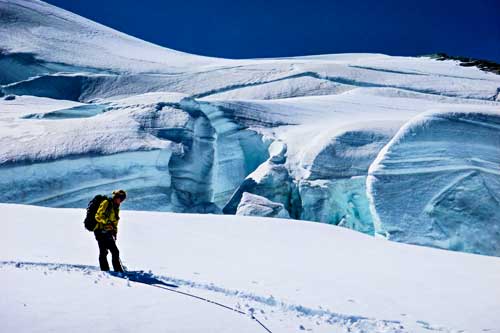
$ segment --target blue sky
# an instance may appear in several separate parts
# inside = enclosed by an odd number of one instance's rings
[[[251,0],[247,1],[207,0],[203,1],[193,0],[160,1],[146,0],[89,0],[83,1],[49,0],[50,3],[126,33],[163,46],[186,52],[211,56],[236,58],[272,57],[351,52],[376,52],[394,55],[419,55],[439,52],[492,60],[500,63],[500,0],[453,1],[449,0],[373,0],[369,1],[329,0]]]

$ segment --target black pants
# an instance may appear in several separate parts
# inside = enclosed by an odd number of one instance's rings
[[[119,272],[123,272],[119,256],[119,251],[116,245],[115,240],[111,232],[104,233],[101,231],[95,231],[95,237],[98,243],[99,249],[99,261],[100,267],[102,271],[109,271],[109,265],[107,260],[108,250],[111,252],[112,258],[112,263],[114,271]]]

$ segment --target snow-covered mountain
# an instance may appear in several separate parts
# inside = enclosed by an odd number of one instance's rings
[[[272,59],[233,60],[202,57],[163,48],[126,35],[40,1],[0,0],[0,92],[4,97],[0,102],[0,202],[30,204],[54,207],[85,207],[92,195],[123,187],[129,191],[128,209],[288,217],[338,225],[404,242],[496,256],[500,256],[500,76],[460,65],[455,61],[438,61],[430,58],[394,57],[378,54],[345,54]]]

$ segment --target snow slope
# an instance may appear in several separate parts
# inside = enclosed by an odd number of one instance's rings
[[[77,67],[84,71],[89,69],[94,70],[100,69],[111,71],[164,71],[171,68],[204,64],[217,61],[206,57],[196,56],[158,46],[127,35],[94,22],[40,1],[18,0],[2,0],[0,3],[2,15],[2,24],[0,28],[0,33],[3,37],[0,49],[9,61],[7,65],[19,68],[24,63],[30,62],[33,69],[44,67],[58,71],[67,67]]]
[[[395,57],[379,54],[345,54],[287,58],[234,60],[202,57],[163,48],[126,35],[40,1],[0,0],[0,48],[0,97],[0,149],[0,202],[32,204],[54,207],[85,207],[93,195],[124,187],[130,193],[130,209],[182,212],[237,214],[268,214],[340,225],[372,235],[377,234],[394,240],[468,252],[500,256],[499,220],[496,214],[500,200],[500,184],[498,128],[500,76],[471,67],[462,67],[455,61],[439,61],[423,57]],[[453,115],[442,125],[443,113]]]
[[[246,312],[252,312],[273,332],[298,332],[305,330],[320,332],[500,332],[500,289],[498,283],[500,272],[500,259],[496,258],[438,250],[375,239],[347,229],[314,223],[264,218],[123,211],[118,241],[124,263],[131,269],[149,270],[162,280],[180,285],[178,290],[200,296]],[[98,332],[119,330],[126,332],[150,330],[172,332],[266,332],[248,317],[190,297],[106,275],[96,270],[97,248],[92,234],[84,230],[81,222],[85,210],[77,209],[57,209],[1,204],[3,231],[0,255],[0,280],[5,287],[0,304],[0,317],[3,330],[21,332],[87,330],[90,324]]]

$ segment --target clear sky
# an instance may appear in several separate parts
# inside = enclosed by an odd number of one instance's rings
[[[467,56],[500,62],[500,0],[356,0],[155,0],[87,0],[83,1],[47,0],[50,3],[126,33],[163,46],[190,53],[212,56],[234,58],[275,57],[333,53],[359,52],[382,53],[393,55],[418,55],[443,52],[453,55]]]

